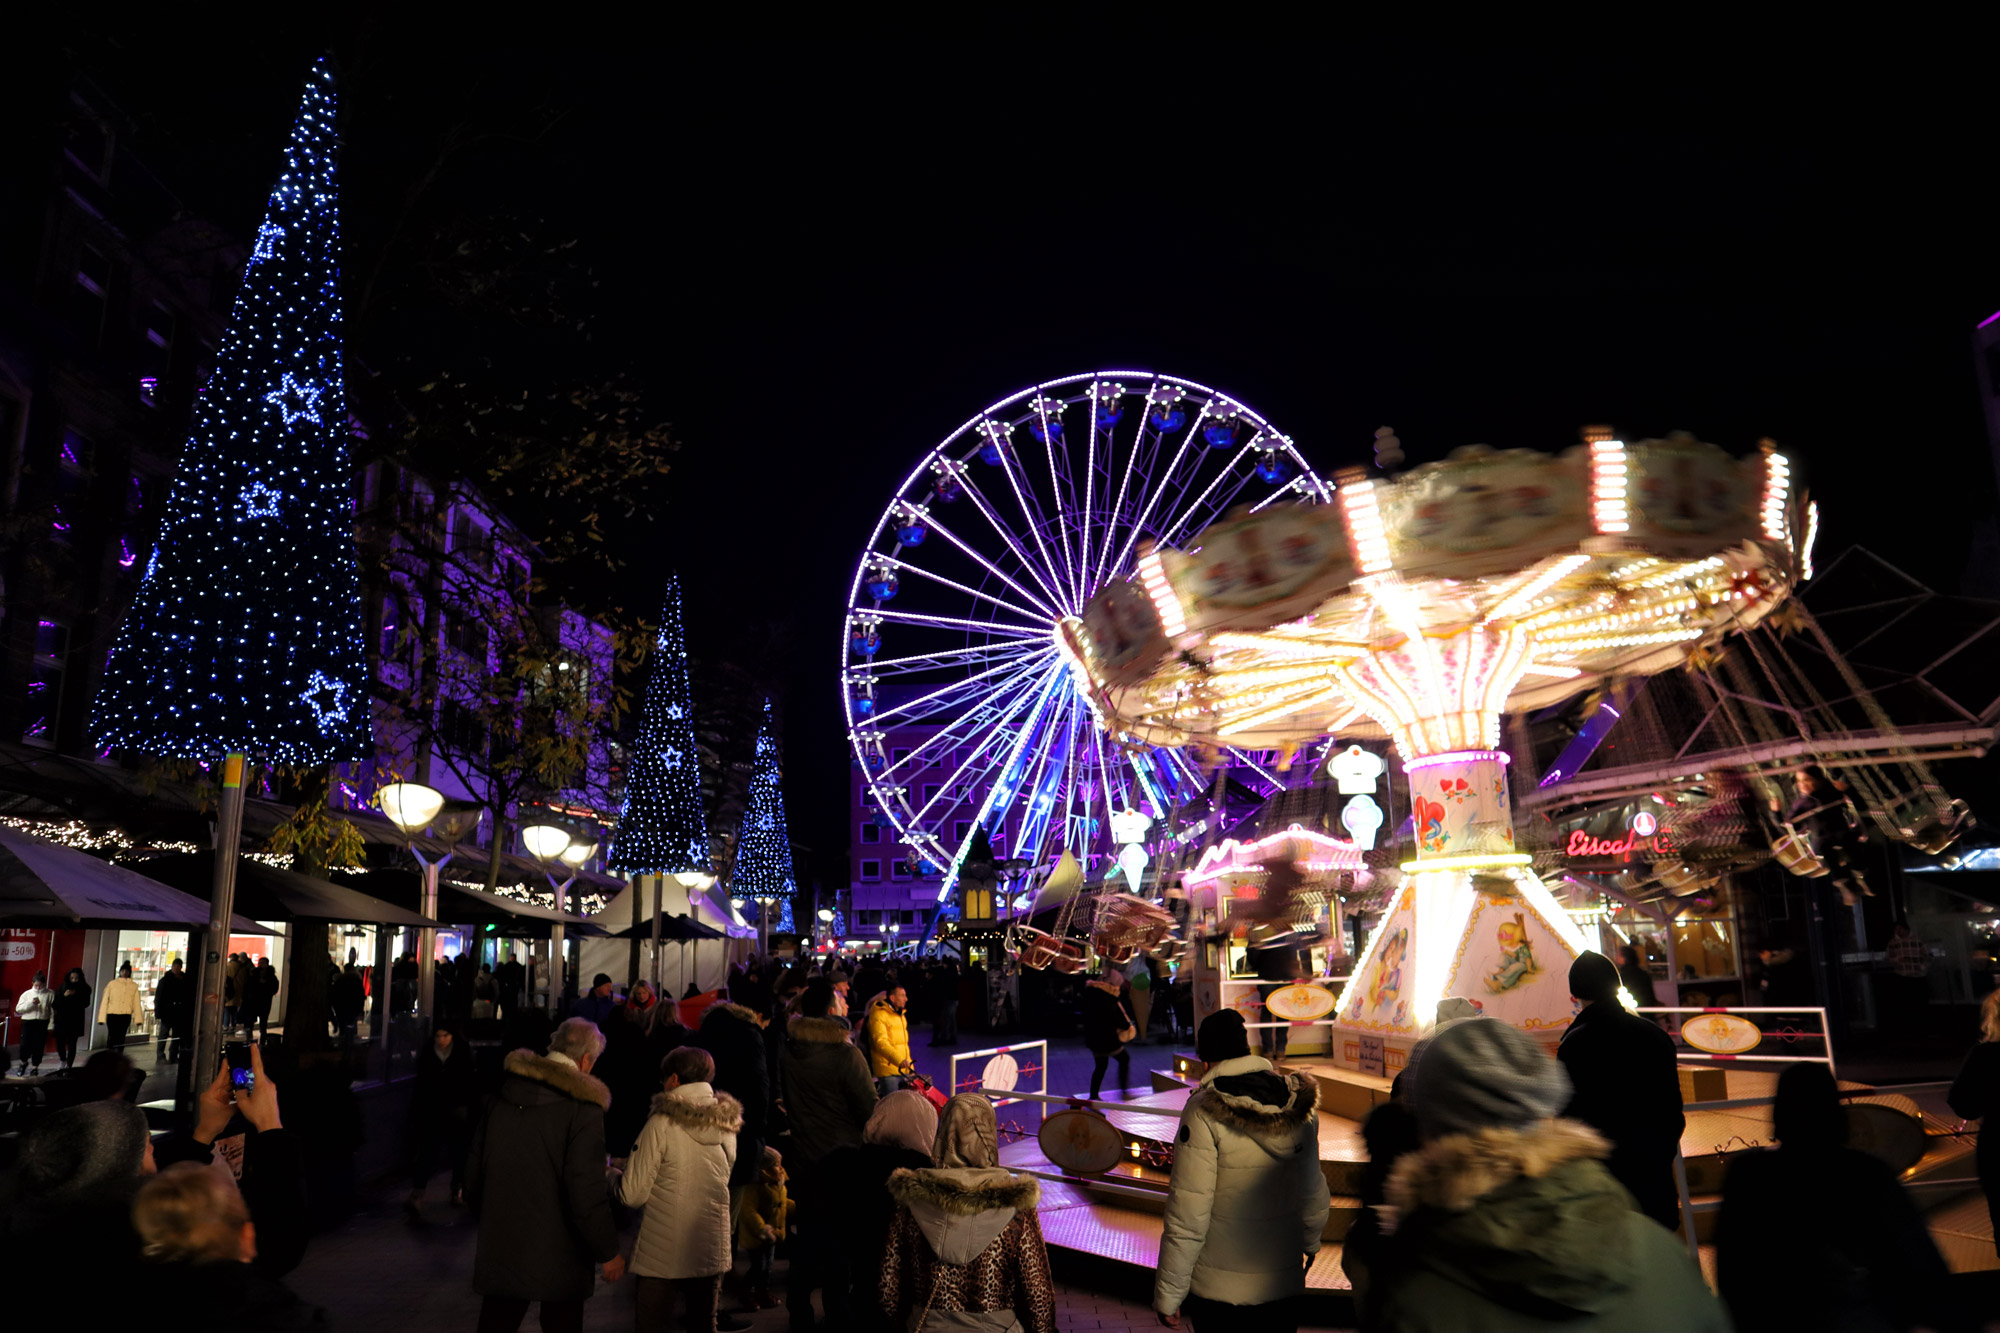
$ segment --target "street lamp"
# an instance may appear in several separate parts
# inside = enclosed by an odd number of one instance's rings
[[[552,982],[552,1004],[560,1005],[566,996],[564,947],[565,933],[561,915],[565,912],[566,894],[580,867],[596,850],[595,839],[573,836],[570,830],[553,824],[533,824],[521,829],[522,844],[541,863],[554,892],[555,908],[559,918],[551,926]],[[551,862],[563,866],[569,873],[559,882]]]
[[[768,957],[769,951],[768,941],[770,912],[777,899],[774,895],[760,894],[754,897],[759,906],[759,954]]]
[[[452,858],[452,849],[432,860],[414,847],[414,836],[438,818],[446,800],[441,792],[422,783],[396,782],[377,789],[376,801],[389,820],[406,836],[406,847],[420,867],[422,883],[420,915],[436,920],[439,877],[442,866]],[[425,1018],[432,1016],[435,976],[436,927],[424,926],[419,935],[418,1011]]]

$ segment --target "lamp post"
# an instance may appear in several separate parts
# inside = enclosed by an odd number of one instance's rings
[[[542,865],[553,890],[557,917],[551,928],[551,1004],[559,1007],[566,997],[565,932],[561,916],[566,910],[566,894],[579,868],[596,852],[596,842],[593,838],[574,836],[568,829],[552,824],[536,824],[524,827],[521,832],[524,846]],[[568,873],[559,882],[555,866],[562,866]]]
[[[421,783],[402,782],[385,785],[376,794],[377,805],[406,838],[406,847],[421,869],[422,883],[420,914],[428,919],[436,920],[439,877],[442,865],[451,860],[451,850],[434,859],[426,858],[414,845],[414,836],[432,823],[443,809],[444,797],[439,791]],[[427,1018],[432,1014],[435,974],[436,929],[425,925],[419,935],[418,1011]]]
[[[821,907],[815,914],[820,924],[819,932],[822,937],[831,937],[831,924],[835,915],[832,909]]]
[[[759,906],[759,953],[767,959],[769,955],[769,922],[771,910],[777,898],[767,895],[758,895],[755,900]]]

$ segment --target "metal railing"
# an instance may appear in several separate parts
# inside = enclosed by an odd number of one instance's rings
[[[1015,1101],[1036,1101],[1061,1100],[1048,1097],[1048,1048],[1046,1039],[968,1052],[953,1052],[950,1062],[950,1093],[977,1092],[992,1101],[996,1109]],[[992,1057],[1039,1050],[1040,1060],[1030,1068],[1040,1074],[1040,1086],[1037,1093],[1027,1093],[1014,1088],[989,1088],[976,1080],[960,1081],[959,1074],[960,1061]],[[1044,1120],[1047,1114],[1045,1108],[1041,1113]],[[1016,1061],[1017,1074],[1022,1070]],[[982,1078],[987,1071],[982,1069]]]

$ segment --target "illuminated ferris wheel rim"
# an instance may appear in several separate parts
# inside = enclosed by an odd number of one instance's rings
[[[1095,592],[1134,568],[1141,539],[1197,531],[1261,479],[1270,493],[1254,496],[1256,510],[1285,499],[1312,504],[1330,501],[1334,488],[1312,470],[1289,437],[1241,399],[1201,382],[1148,370],[1105,369],[1041,381],[993,402],[948,432],[903,476],[870,533],[851,580],[843,626],[841,687],[851,749],[874,807],[899,841],[946,870],[946,892],[962,846],[948,828],[957,806],[929,815],[937,798],[915,807],[887,759],[882,728],[922,724],[928,714],[891,722],[895,714],[983,679],[999,677],[988,694],[958,694],[951,705],[998,733],[1025,716],[1014,753],[959,782],[971,760],[943,783],[954,791],[994,778],[974,823],[985,824],[1022,794],[1047,808],[1053,768],[1068,767],[1062,845],[1067,845],[1079,766],[1087,771],[1084,814],[1093,830],[1112,806],[1112,783],[1131,791],[1117,747],[1100,733],[1063,660],[1062,631]],[[977,607],[963,618],[919,615],[884,608],[906,573],[945,587]],[[938,533],[977,568],[977,577],[957,583],[919,565],[900,536],[911,521]],[[899,625],[963,634],[964,647],[878,660],[879,627]],[[965,497],[1003,548],[987,555],[952,532],[931,510]],[[878,714],[872,690],[896,679],[943,672],[968,676]],[[1175,791],[1203,779],[1178,752],[1164,752]],[[1064,753],[1051,764],[1023,750],[1034,737],[1059,740]],[[981,458],[1005,483],[988,500],[970,466]],[[1134,763],[1139,788],[1162,817],[1170,802]],[[1065,431],[1063,413],[1088,402],[1091,422],[1086,431]],[[1140,405],[1127,447],[1117,443],[1134,399]],[[870,596],[871,574],[887,573],[888,598]],[[1168,506],[1154,510],[1185,469],[1186,478]],[[1208,432],[1222,427],[1234,432],[1221,444]],[[1027,425],[1033,438],[1015,441],[1015,428]],[[1214,475],[1188,502],[1205,471]],[[1227,451],[1219,471],[1205,465]],[[909,782],[925,762],[900,775]],[[865,687],[868,709],[856,708]]]

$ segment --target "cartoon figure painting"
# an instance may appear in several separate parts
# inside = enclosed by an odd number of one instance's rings
[[[1400,927],[1383,942],[1367,992],[1368,1007],[1373,1010],[1398,997],[1401,991],[1402,971],[1408,948],[1409,934],[1407,927]]]
[[[1500,950],[1499,966],[1483,979],[1489,993],[1501,993],[1512,990],[1539,972],[1526,927],[1524,914],[1516,911],[1511,920],[1502,920],[1496,931]]]
[[[1450,839],[1444,830],[1445,809],[1440,803],[1431,801],[1417,795],[1413,800],[1416,833],[1421,850],[1435,854],[1443,852]]]

